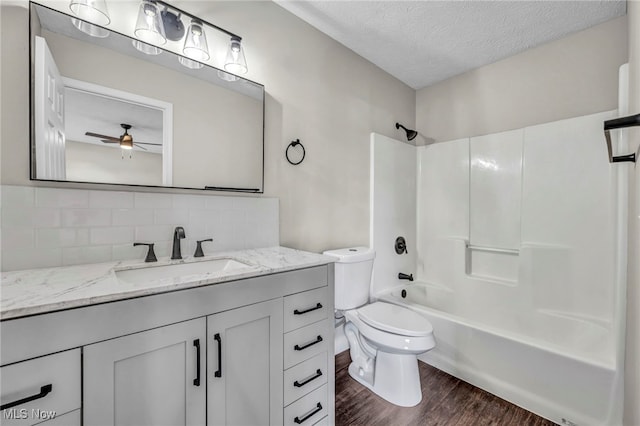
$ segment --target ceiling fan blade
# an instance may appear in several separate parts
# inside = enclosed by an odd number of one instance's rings
[[[143,150],[148,151],[147,149],[141,146],[137,143],[134,143],[133,145]]]
[[[147,145],[151,145],[160,146],[163,144],[157,143],[150,143],[138,142],[136,141],[135,143]]]
[[[119,143],[119,141],[114,141],[102,139],[101,141],[104,143]]]
[[[119,142],[120,139],[118,137],[114,137],[100,134],[91,132],[86,132],[85,135],[93,137],[96,137],[101,139],[105,139],[117,142]]]

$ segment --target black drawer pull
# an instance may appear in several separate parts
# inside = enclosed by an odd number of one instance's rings
[[[305,417],[300,418],[296,416],[294,420],[295,424],[300,424],[307,420],[322,410],[323,408],[320,402],[318,402],[315,409],[304,416]]]
[[[220,378],[218,377],[222,377],[222,345],[221,338],[220,334],[216,333],[214,336],[214,340],[218,341],[217,342],[218,348],[218,368],[216,372],[215,370],[214,376]]]
[[[196,349],[196,360],[197,368],[196,377],[193,381],[193,385],[196,386],[200,386],[201,367],[200,366],[201,362],[200,356],[201,358],[200,345],[200,341],[201,340],[197,339],[193,341],[193,345]]]
[[[300,351],[305,349],[318,343],[322,342],[323,340],[322,336],[318,335],[315,341],[309,343],[302,346],[300,346],[296,344],[294,347],[294,348],[296,351]]]
[[[301,315],[317,310],[322,308],[324,306],[320,303],[317,303],[317,304],[315,307],[300,311],[297,309],[294,310],[294,315]]]
[[[52,384],[48,384],[41,387],[39,393],[16,401],[7,403],[0,406],[0,410],[4,410],[36,400],[42,398],[46,396],[51,392],[53,388]]]
[[[323,375],[320,369],[317,369],[316,374],[310,377],[302,382],[298,382],[297,380],[293,383],[295,387],[301,387],[318,378],[322,376]]]

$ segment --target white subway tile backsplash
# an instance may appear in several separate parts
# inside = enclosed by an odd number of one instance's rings
[[[89,191],[85,190],[50,188],[35,188],[35,199],[37,207],[50,207],[73,208],[85,208],[89,207]]]
[[[31,187],[13,186],[3,186],[1,192],[1,200],[3,205],[9,205],[17,207],[33,207],[35,202],[35,188]]]
[[[43,248],[54,248],[80,246],[89,245],[89,230],[86,228],[44,228],[36,230],[36,247]]]
[[[206,197],[199,195],[177,194],[172,195],[174,209],[205,209],[205,201]]]
[[[179,225],[184,225],[188,221],[189,215],[187,210],[165,209],[161,209],[159,210],[155,210],[154,217],[154,223],[157,225],[162,225],[166,224],[178,226]]]
[[[115,244],[121,244],[133,241],[134,235],[134,227],[102,227],[100,228],[90,228],[90,242],[92,245]]]
[[[62,265],[66,266],[91,263],[97,263],[108,262],[112,260],[111,256],[112,246],[86,246],[84,247],[80,247],[62,248]]]
[[[112,211],[112,226],[124,226],[128,225],[132,226],[139,225],[152,225],[154,221],[154,210],[150,209],[116,209]]]
[[[133,247],[133,241],[155,243],[155,251],[158,257],[170,256],[174,227],[184,226],[186,237],[181,243],[183,256],[192,256],[198,239],[214,238],[213,243],[205,243],[204,248],[207,254],[228,250],[279,245],[279,226],[278,199],[266,198],[206,195],[150,193],[9,186],[1,186],[0,190],[2,205],[2,269],[9,270],[134,259],[144,259],[146,247]]]
[[[170,194],[152,193],[135,193],[134,195],[135,205],[134,203],[135,208],[172,208],[172,198]]]
[[[59,248],[40,248],[14,249],[6,246],[3,239],[2,262],[2,271],[29,269],[36,268],[55,267],[62,265],[62,254]]]
[[[139,226],[135,227],[135,242],[147,242],[170,241],[173,235],[173,230],[174,228],[168,225],[152,225],[148,226]]]
[[[2,235],[1,233],[2,242],[8,250],[17,249],[23,249],[35,247],[34,243],[35,239],[35,232],[34,228],[28,227],[7,227],[2,229]]]
[[[128,192],[100,191],[89,191],[89,207],[94,208],[104,208],[115,209],[134,208],[134,193]]]
[[[66,209],[61,211],[62,226],[67,227],[90,226],[88,227],[97,226],[107,226],[111,225],[111,211],[107,209]]]

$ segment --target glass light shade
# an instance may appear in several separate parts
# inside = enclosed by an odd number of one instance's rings
[[[146,54],[151,55],[158,55],[163,52],[160,48],[150,45],[139,40],[132,40],[132,43],[135,48],[139,51]]]
[[[84,20],[95,24],[104,26],[110,24],[110,19],[105,0],[71,0],[69,6],[71,10],[75,15]]]
[[[205,66],[201,63],[191,59],[180,56],[178,58],[179,63],[184,66],[191,69],[200,69],[204,67]]]
[[[71,18],[72,23],[76,28],[84,33],[89,35],[93,37],[104,38],[108,37],[109,31],[105,29],[100,27],[84,21],[77,18]]]
[[[198,61],[208,61],[210,57],[208,47],[206,36],[202,22],[193,18],[187,29],[185,42],[183,50],[184,54],[189,57]]]
[[[248,69],[243,49],[241,43],[241,39],[238,37],[231,37],[231,39],[225,63],[224,68],[225,70],[234,74],[245,74],[248,70]]]
[[[133,140],[132,136],[127,133],[126,133],[121,137],[120,142],[120,147],[123,149],[131,150],[133,147]]]
[[[239,80],[239,77],[221,70],[218,70],[217,72],[217,76],[221,79],[226,81],[233,82]]]
[[[134,32],[135,36],[143,42],[158,45],[162,45],[166,43],[166,39],[164,27],[161,18],[160,10],[157,4],[150,0],[143,0],[140,4],[136,26]]]

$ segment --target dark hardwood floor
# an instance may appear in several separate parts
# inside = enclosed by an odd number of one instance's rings
[[[349,351],[345,351],[336,356],[336,425],[378,425],[382,426],[399,425],[430,425],[465,426],[469,425],[522,426],[552,426],[556,424],[549,421],[424,363],[419,361],[423,398],[418,406],[409,408],[399,407],[389,403],[352,379],[347,372],[350,361]]]

